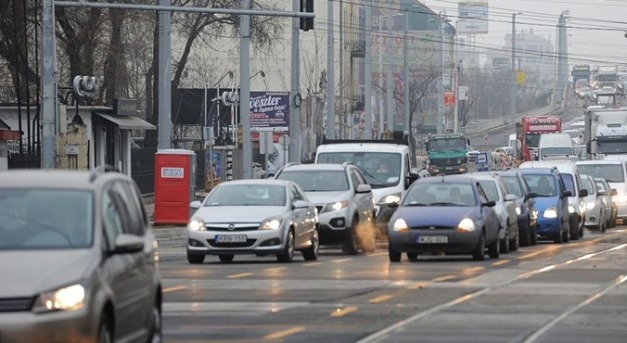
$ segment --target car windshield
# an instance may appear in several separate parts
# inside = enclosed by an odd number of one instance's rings
[[[308,170],[302,170],[294,171],[286,170],[279,174],[278,179],[289,180],[299,184],[302,189],[306,192],[346,191],[344,190],[349,190],[349,185],[346,173],[342,170],[332,171]]]
[[[521,185],[517,176],[501,176],[501,178],[504,182],[508,193],[514,194],[519,198],[523,196],[523,190],[521,187]]]
[[[549,175],[535,174],[524,174],[523,177],[527,183],[531,191],[536,193],[540,197],[552,197],[557,195],[557,185],[554,178]]]
[[[429,150],[432,151],[436,151],[459,150],[466,150],[466,140],[462,138],[457,139],[436,139],[430,140],[429,145],[430,143]]]
[[[585,164],[577,165],[578,172],[600,178],[605,179],[609,182],[623,182],[625,181],[623,168],[623,164],[604,164]]]
[[[526,136],[526,138],[525,142],[528,147],[538,147],[541,134],[528,133]]]
[[[572,147],[551,147],[547,148],[541,148],[541,152],[540,153],[542,158],[551,156],[562,155],[566,156],[567,155],[574,155],[574,152]]]
[[[473,189],[470,184],[447,183],[424,183],[417,184],[410,188],[403,202],[402,206],[462,206],[467,207],[476,206],[475,197]]]
[[[401,161],[402,154],[398,153],[381,153],[366,151],[368,152],[342,152],[322,153],[318,154],[316,163],[327,163],[340,164],[346,162],[350,162],[359,168],[367,179],[372,188],[380,188],[396,186],[402,178]]]
[[[479,183],[484,190],[486,194],[489,201],[499,201],[499,196],[496,184],[496,182],[492,180],[478,180]]]
[[[75,249],[91,247],[93,242],[94,223],[93,216],[93,193],[88,191],[14,189],[1,189],[0,194],[0,250],[56,249]]]
[[[285,206],[286,202],[286,195],[285,186],[264,184],[221,184],[210,193],[206,201],[204,206]]]

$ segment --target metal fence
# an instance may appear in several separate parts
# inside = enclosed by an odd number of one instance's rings
[[[8,169],[37,169],[41,168],[41,155],[39,151],[33,151],[31,152],[9,152],[8,157]]]

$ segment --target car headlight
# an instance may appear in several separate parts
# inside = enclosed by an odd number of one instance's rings
[[[408,226],[404,220],[405,219],[400,218],[396,220],[393,225],[393,230],[396,232],[409,232]]]
[[[282,219],[284,219],[280,216],[275,216],[266,219],[260,224],[259,229],[260,230],[277,230],[281,227]]]
[[[595,208],[596,207],[596,203],[594,202],[587,202],[586,205],[586,209],[591,210]]]
[[[55,311],[73,311],[78,310],[84,307],[86,303],[87,294],[86,293],[86,288],[81,284],[76,284],[43,293],[38,296],[34,304],[33,309],[35,312],[39,313]]]
[[[557,218],[557,209],[553,207],[549,208],[547,208],[544,212],[543,216],[546,218]]]
[[[342,209],[348,207],[349,203],[350,202],[346,200],[344,201],[339,201],[327,204],[323,209],[321,212],[322,213],[324,212],[337,211]]]
[[[515,210],[518,216],[519,215],[522,213],[522,205],[517,205],[515,206]]]
[[[471,232],[475,230],[475,226],[473,221],[469,218],[465,218],[461,220],[456,229],[456,231],[461,232]]]
[[[384,204],[399,203],[401,198],[401,193],[396,193],[394,194],[388,195],[382,198],[380,202],[380,204]]]
[[[616,203],[626,203],[627,201],[627,195],[619,195],[614,197]]]
[[[572,205],[568,205],[568,209],[569,213],[575,213],[576,211],[575,207]]]
[[[206,230],[206,226],[204,221],[200,219],[194,218],[188,223],[188,228],[193,231],[204,231]]]

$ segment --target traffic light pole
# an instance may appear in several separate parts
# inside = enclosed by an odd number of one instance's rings
[[[300,136],[300,107],[302,100],[299,91],[299,74],[300,69],[299,60],[299,50],[300,46],[299,42],[300,18],[296,17],[292,19],[292,25],[291,60],[291,81],[290,102],[289,127],[290,140],[289,143],[289,162],[300,162],[301,158],[300,149],[301,141]],[[292,0],[292,11],[296,12],[300,10],[300,6],[301,0]]]

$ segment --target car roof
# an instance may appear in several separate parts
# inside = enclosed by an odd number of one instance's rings
[[[477,173],[472,172],[474,173],[460,174],[464,177],[471,177],[476,179],[477,180],[494,180],[499,177],[499,176],[495,174],[492,172],[475,172]]]
[[[550,168],[555,167],[561,172],[567,172],[576,170],[574,161],[570,160],[548,160],[544,161],[526,161],[522,163],[519,167],[520,169],[541,167],[539,168]]]
[[[407,145],[402,144],[380,143],[343,143],[339,144],[325,144],[318,146],[317,150],[317,154],[323,153],[338,152],[359,152],[382,153],[402,153],[409,150]]]
[[[225,181],[220,183],[219,186],[238,185],[273,185],[286,186],[290,184],[294,184],[293,182],[288,180],[270,179],[244,179],[240,180]]]
[[[447,182],[452,183],[467,183],[471,184],[476,180],[472,177],[457,175],[448,175],[444,176],[436,176],[425,178],[418,179],[416,182],[421,183],[439,183],[437,182],[443,183]]]
[[[525,168],[527,169],[522,169],[518,170],[519,173],[524,174],[547,174],[545,175],[552,174],[556,172],[558,172],[554,169],[550,168]]]
[[[585,160],[581,161],[576,161],[575,164],[578,165],[590,165],[609,164],[616,164],[620,165],[625,162],[624,161],[616,160]]]
[[[314,164],[302,164],[290,165],[283,168],[283,172],[288,170],[292,171],[311,170],[332,170],[341,171],[353,165],[351,164],[347,164],[325,163],[318,163]]]
[[[50,169],[26,169],[22,170],[16,169],[14,170],[0,171],[0,188],[27,188],[50,189],[71,189],[84,190],[97,188],[101,182],[114,178],[123,179],[129,177],[123,174],[110,172],[97,174],[97,171]]]

